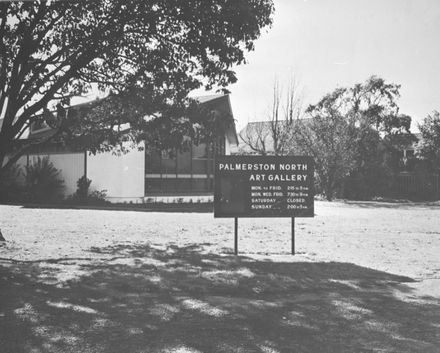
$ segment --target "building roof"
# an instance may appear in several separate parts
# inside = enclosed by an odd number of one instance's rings
[[[225,116],[230,117],[230,124],[225,124],[225,134],[230,144],[238,146],[238,139],[231,105],[229,95],[217,94],[218,95],[213,95],[197,97],[192,97],[203,106],[208,106],[221,111],[225,113]],[[38,129],[35,129],[35,123],[31,128],[28,138],[41,138],[48,137],[54,133],[53,129],[43,122],[42,126]],[[76,109],[89,106],[103,99],[96,99],[88,102],[73,105],[67,108],[73,109],[72,108]],[[57,112],[52,110],[51,114],[56,118]]]
[[[213,95],[197,96],[193,97],[195,100],[202,104],[208,102],[224,97],[229,95],[221,94],[215,94],[217,95]]]
[[[239,132],[239,153],[256,153],[256,151],[252,149],[246,141],[247,140],[253,144],[260,149],[264,149],[266,153],[270,153],[274,152],[274,144],[272,132],[272,125],[273,121],[256,121],[250,122]],[[302,119],[294,119],[292,123],[299,122],[307,122],[310,118],[306,118]],[[286,122],[283,119],[278,121],[279,124]]]
[[[229,144],[238,146],[239,144],[238,136],[236,131],[235,120],[234,118],[229,94],[219,94],[215,95],[194,97],[192,97],[202,105],[216,109],[223,113],[227,117],[229,118],[228,124],[225,125],[225,134]]]

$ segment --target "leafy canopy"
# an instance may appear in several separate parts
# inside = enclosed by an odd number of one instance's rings
[[[3,123],[0,133],[0,166],[7,153],[17,149],[16,139],[23,134],[39,113],[46,109],[46,114],[52,103],[68,104],[71,97],[89,92],[94,83],[102,90],[111,90],[115,99],[95,114],[84,125],[81,118],[72,119],[68,114],[61,114],[68,122],[61,122],[58,115],[57,137],[77,128],[76,135],[87,135],[100,134],[93,147],[97,149],[104,138],[113,145],[121,142],[122,134],[114,128],[124,123],[130,123],[132,138],[136,138],[150,127],[143,119],[145,115],[161,113],[160,117],[176,115],[185,107],[184,99],[190,91],[203,86],[208,89],[215,87],[224,88],[237,80],[232,65],[245,63],[244,52],[254,49],[254,42],[260,35],[262,28],[271,24],[273,8],[272,0],[154,0],[150,1],[136,0],[46,1],[0,2],[0,110]],[[23,153],[27,147],[22,144],[16,155]]]
[[[351,87],[338,88],[323,97],[317,104],[309,106],[305,113],[312,119],[305,119],[294,125],[294,132],[292,136],[292,153],[304,153],[314,155],[319,182],[319,187],[328,199],[332,199],[347,177],[355,172],[363,174],[372,169],[376,170],[385,164],[390,164],[389,160],[384,160],[398,151],[399,145],[407,145],[412,139],[410,132],[411,117],[399,113],[398,101],[400,85],[387,82],[383,79],[373,75],[364,82],[356,84]]]
[[[440,167],[440,113],[437,111],[433,111],[433,113],[428,115],[418,127],[422,136],[422,138],[419,142],[417,146],[417,154],[428,163],[430,168],[437,171]]]

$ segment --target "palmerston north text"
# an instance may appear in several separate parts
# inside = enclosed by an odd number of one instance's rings
[[[271,156],[222,156],[217,158],[215,173],[215,216],[220,217],[236,216],[263,217],[273,217],[294,216],[313,217],[313,176],[314,172],[313,161],[310,157],[301,157],[285,156],[281,157]]]

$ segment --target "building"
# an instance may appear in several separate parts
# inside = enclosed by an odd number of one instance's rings
[[[272,155],[277,154],[281,155],[288,154],[291,145],[292,137],[296,130],[302,126],[307,126],[312,119],[304,118],[302,119],[294,119],[290,121],[282,120],[274,121],[276,120],[250,122],[239,132],[239,144],[238,153],[243,154]]]
[[[274,150],[273,129],[272,129],[274,122],[270,121],[257,121],[253,122],[249,122],[239,133],[239,154],[273,154]]]
[[[197,100],[210,110],[216,110],[221,112],[223,116],[230,116],[232,124],[227,124],[226,127],[216,139],[214,144],[209,144],[202,143],[198,145],[191,144],[186,150],[163,151],[157,151],[145,154],[145,194],[152,196],[160,194],[201,194],[213,192],[214,160],[216,154],[225,155],[229,155],[234,147],[238,145],[238,140],[233,119],[231,105],[228,95],[212,96],[198,97]]]
[[[206,111],[220,112],[222,117],[229,120],[216,133],[212,143],[201,143],[197,145],[189,141],[184,149],[152,151],[142,143],[125,154],[117,155],[111,152],[98,153],[94,155],[86,150],[80,151],[54,145],[36,147],[32,152],[21,157],[17,164],[22,166],[28,165],[39,158],[47,156],[56,168],[61,171],[60,177],[64,179],[65,187],[65,197],[76,192],[78,179],[84,176],[92,180],[90,188],[94,190],[105,190],[108,200],[112,202],[131,202],[140,203],[153,196],[164,195],[174,196],[195,195],[211,195],[213,191],[214,160],[216,154],[229,154],[238,143],[229,95],[213,95],[196,98]],[[28,138],[30,139],[53,133],[52,129],[44,123],[39,123],[31,126]]]
[[[421,133],[416,133],[412,135],[411,141],[403,145],[401,149],[400,162],[401,172],[404,173],[409,172],[413,172],[416,160],[416,153],[415,153],[418,142],[422,139]]]

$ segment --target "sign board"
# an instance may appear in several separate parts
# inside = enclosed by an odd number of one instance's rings
[[[314,217],[314,165],[312,157],[298,156],[237,156],[217,156],[215,166],[214,211],[214,217]]]

